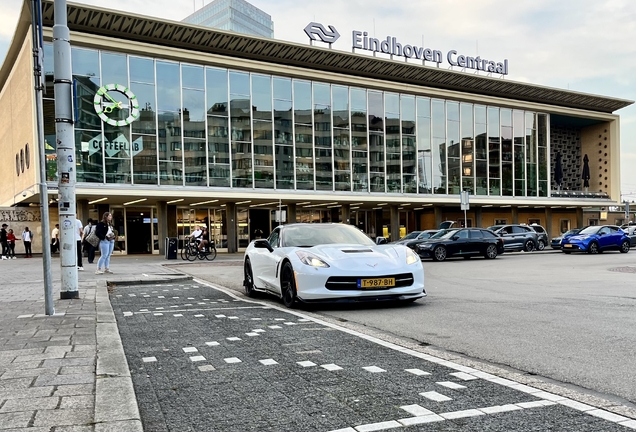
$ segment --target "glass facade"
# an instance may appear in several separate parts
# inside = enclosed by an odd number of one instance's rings
[[[244,0],[214,0],[184,19],[183,22],[246,34],[274,38],[274,27],[273,22],[268,14]]]
[[[455,195],[464,189],[475,195],[508,196],[547,196],[549,184],[547,114],[340,85],[168,61],[73,47],[73,68],[77,179],[79,183],[131,184],[250,189],[263,189],[428,195]],[[93,98],[99,86],[112,83],[128,86],[139,99],[140,117],[130,125],[121,127],[105,125],[93,110]],[[56,180],[52,74],[52,55],[47,55],[46,71],[45,128],[49,180]],[[125,104],[119,115],[128,116],[128,108]],[[51,45],[46,45],[47,53],[52,53]]]

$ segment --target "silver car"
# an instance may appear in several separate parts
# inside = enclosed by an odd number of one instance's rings
[[[532,251],[536,250],[539,243],[539,234],[531,228],[525,225],[496,225],[487,228],[504,239],[504,250],[509,252],[520,251],[532,252]]]

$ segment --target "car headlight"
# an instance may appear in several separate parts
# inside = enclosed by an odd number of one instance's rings
[[[330,266],[324,261],[315,255],[311,253],[303,251],[296,251],[296,253],[301,262],[307,265],[314,267],[318,267],[329,268]]]
[[[415,254],[412,250],[408,249],[407,251],[406,260],[407,265],[411,265],[421,260],[420,259],[419,256]]]
[[[432,245],[429,243],[424,243],[419,246],[421,250],[422,249],[430,249]]]

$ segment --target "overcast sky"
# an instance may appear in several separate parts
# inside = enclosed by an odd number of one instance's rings
[[[253,4],[273,16],[276,39],[307,43],[303,28],[312,21],[335,26],[342,36],[333,48],[350,52],[352,30],[368,31],[370,36],[382,39],[389,35],[396,37],[401,44],[420,45],[445,52],[453,49],[462,54],[500,61],[509,59],[509,75],[504,79],[632,100],[636,100],[636,6],[633,0],[471,0],[406,0],[399,2],[372,0],[323,0],[319,2],[307,2],[295,0],[251,0]],[[166,19],[180,20],[211,0],[86,0],[78,2],[140,14],[149,14]],[[621,182],[623,194],[629,194],[630,200],[636,200],[636,105],[617,111],[621,118]],[[22,4],[21,0],[0,0],[0,59],[4,59]],[[445,61],[441,67],[449,67]]]

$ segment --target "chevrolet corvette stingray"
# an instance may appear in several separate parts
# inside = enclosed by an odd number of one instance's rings
[[[276,227],[268,238],[255,240],[247,247],[244,257],[244,289],[247,296],[253,296],[258,292],[268,292],[281,298],[284,305],[291,308],[297,303],[376,301],[388,300],[413,301],[426,295],[424,287],[424,273],[420,257],[406,246],[389,244],[377,245],[361,231],[352,225],[325,223],[321,224],[293,224]]]

